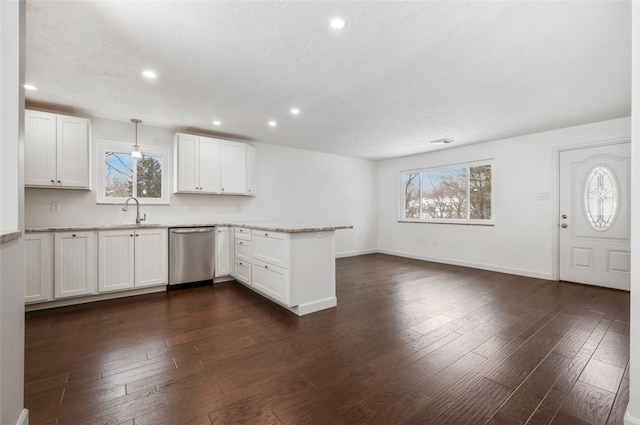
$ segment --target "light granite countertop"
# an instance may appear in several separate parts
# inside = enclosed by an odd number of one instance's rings
[[[126,224],[87,226],[71,226],[41,227],[25,228],[26,233],[48,232],[97,231],[137,229],[143,229],[185,227],[189,228],[196,227],[240,227],[259,230],[288,233],[320,232],[325,231],[331,231],[345,229],[352,229],[353,226],[312,225],[277,223],[239,223],[218,222],[214,223],[206,223],[186,224],[182,223],[160,224]]]
[[[17,239],[22,236],[22,231],[7,231],[1,230],[0,233],[0,244],[3,243],[9,242]]]

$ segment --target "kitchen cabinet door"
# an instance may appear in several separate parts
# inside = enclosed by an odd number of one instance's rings
[[[220,174],[220,193],[225,194],[244,195],[247,187],[246,144],[225,141],[220,144],[221,149]]]
[[[156,285],[166,285],[168,282],[168,234],[167,229],[145,229],[135,231],[135,287],[142,287]]]
[[[200,137],[199,146],[199,167],[200,193],[214,194],[220,192],[220,161],[218,140],[208,138]]]
[[[231,256],[230,251],[230,229],[227,227],[216,227],[216,247],[215,270],[215,277],[227,276],[231,274],[230,265]]]
[[[25,110],[25,118],[24,165],[24,183],[28,186],[55,186],[57,178],[56,163],[57,148],[56,145],[56,115],[54,114],[36,111]]]
[[[98,285],[99,293],[133,288],[134,284],[134,263],[135,259],[134,244],[134,230],[124,230],[122,231],[103,231],[98,233],[99,249],[99,272]]]
[[[94,232],[69,232],[67,233],[56,233],[54,246],[55,258],[54,264],[55,288],[54,294],[56,299],[97,293],[97,271],[96,241]]]
[[[200,191],[199,176],[199,162],[198,157],[199,137],[180,133],[176,135],[175,164],[175,168],[174,172],[176,177],[175,188],[175,192],[187,192],[196,193]]]
[[[53,299],[53,287],[54,283],[53,270],[53,235],[49,233],[32,233],[25,235],[24,240],[25,258],[24,269],[25,281],[25,303],[29,303],[43,301],[48,301]]]
[[[247,177],[246,194],[250,196],[257,196],[257,172],[258,174],[257,165],[257,150],[251,146],[247,146]]]
[[[57,115],[57,131],[56,144],[57,148],[56,165],[56,181],[59,186],[69,188],[89,188],[89,163],[90,159],[89,154],[89,120],[75,117]]]

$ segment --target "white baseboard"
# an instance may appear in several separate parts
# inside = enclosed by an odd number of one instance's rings
[[[290,308],[290,310],[300,316],[312,313],[326,309],[334,307],[337,305],[337,297],[331,297],[325,299],[319,300],[309,303],[303,304]]]
[[[624,425],[640,425],[640,419],[635,417],[630,414],[629,410],[627,410],[624,419]]]
[[[376,249],[366,249],[368,250],[348,251],[343,252],[339,253],[336,253],[336,258],[341,258],[350,257],[369,254],[374,254],[380,252]]]
[[[18,423],[17,421],[16,425],[28,425],[29,423],[29,414],[27,409],[23,409],[18,419]]]
[[[467,267],[503,273],[542,279],[549,280],[554,280],[551,273],[544,273],[530,270],[498,266],[489,264],[470,262],[454,259],[428,256],[422,255],[383,249],[378,249],[377,252],[385,254],[420,260],[440,263]]]

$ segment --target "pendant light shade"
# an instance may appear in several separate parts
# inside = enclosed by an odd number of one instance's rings
[[[132,146],[131,157],[134,158],[142,158],[142,152],[137,140],[137,130],[138,124],[142,122],[141,120],[137,119],[131,119],[131,120],[135,125],[135,143],[133,147]]]

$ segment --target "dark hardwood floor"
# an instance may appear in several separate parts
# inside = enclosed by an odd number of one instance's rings
[[[374,254],[337,260],[338,307],[299,318],[234,282],[31,313],[26,316],[25,404],[30,411],[30,424],[208,424],[456,424],[562,424],[620,425],[628,399],[629,294],[614,290],[541,280]]]

